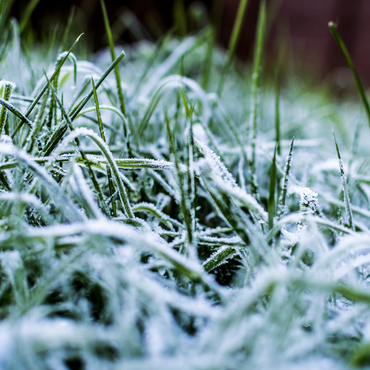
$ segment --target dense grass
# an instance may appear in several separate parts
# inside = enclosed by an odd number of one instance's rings
[[[292,74],[283,78],[262,79],[263,45],[266,13],[261,6],[255,59],[252,67],[232,62],[233,50],[227,54],[214,47],[214,31],[201,30],[198,34],[178,39],[168,34],[156,45],[143,41],[122,51],[114,48],[109,24],[105,18],[110,48],[83,61],[76,57],[83,37],[66,53],[55,40],[52,46],[23,43],[16,20],[12,22],[3,35],[1,61],[0,162],[0,369],[327,369],[369,365],[370,264],[369,197],[369,131],[359,102],[336,100],[325,86],[310,85]],[[367,102],[363,89],[360,98]]]

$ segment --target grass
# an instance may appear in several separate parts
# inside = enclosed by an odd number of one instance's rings
[[[261,79],[266,8],[261,4],[254,65],[244,65],[233,58],[234,51],[225,52],[214,46],[214,31],[205,30],[183,37],[174,37],[171,29],[156,45],[143,40],[123,51],[114,45],[105,8],[101,1],[109,48],[82,61],[78,53],[84,38],[78,37],[67,51],[61,49],[73,36],[73,10],[65,30],[55,37],[53,50],[38,44],[21,45],[22,37],[14,19],[2,38],[0,97],[0,369],[306,369],[344,369],[369,366],[370,260],[369,129],[361,123],[367,118],[366,91],[358,84],[362,105],[353,99],[339,102],[326,86],[310,86],[294,75]],[[186,30],[180,0],[177,13],[179,32]],[[239,30],[246,3],[242,2],[234,30]],[[23,35],[27,30],[32,1],[23,19]],[[234,31],[230,45],[235,49],[239,31]],[[56,55],[54,62],[48,66],[46,55]]]

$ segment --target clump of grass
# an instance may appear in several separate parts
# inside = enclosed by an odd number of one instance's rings
[[[110,49],[86,61],[78,59],[79,37],[68,51],[62,51],[51,66],[44,65],[42,50],[31,44],[26,46],[27,55],[18,53],[19,30],[2,35],[7,51],[1,59],[0,107],[0,368],[5,369],[196,369],[346,368],[368,365],[370,296],[369,286],[370,264],[368,130],[354,133],[351,119],[362,120],[357,103],[338,104],[320,89],[306,91],[305,85],[288,76],[286,86],[261,81],[265,4],[261,8],[252,81],[249,66],[233,67],[231,50],[227,55],[215,47],[210,54],[209,31],[178,39],[166,33],[159,45],[142,42],[121,52],[115,49],[103,0],[101,4]],[[338,133],[337,154],[333,148],[329,125]],[[347,149],[346,137],[355,136],[356,150]],[[232,89],[220,93],[220,75]],[[68,25],[61,38],[63,46],[73,28]],[[241,2],[240,20],[245,10],[246,1]],[[210,66],[204,85],[204,65]],[[348,170],[343,167],[342,160],[351,163]],[[234,49],[238,38],[234,35],[231,45]],[[342,208],[348,221],[342,222]],[[337,155],[341,164],[338,175]]]

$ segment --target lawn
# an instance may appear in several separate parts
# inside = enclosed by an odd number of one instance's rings
[[[228,51],[216,46],[213,28],[209,26],[185,37],[175,36],[172,29],[156,43],[141,41],[123,48],[114,44],[103,2],[102,13],[107,34],[107,50],[85,54],[84,39],[67,26],[59,37],[40,43],[22,34],[25,23],[7,19],[1,36],[0,55],[0,369],[185,369],[345,369],[370,365],[370,215],[369,136],[370,111],[366,93],[334,24],[329,27],[348,61],[359,95],[344,94],[340,97],[326,82],[294,73],[294,59],[278,59],[272,73],[265,68],[264,43],[267,30],[266,9],[263,1],[259,14],[253,63],[245,65],[234,57],[246,2],[242,0]]]

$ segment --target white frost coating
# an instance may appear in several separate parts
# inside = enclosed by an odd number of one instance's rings
[[[92,193],[88,185],[87,184],[85,179],[79,166],[75,163],[73,166],[73,175],[75,176],[68,178],[72,186],[75,185],[79,192],[81,197],[83,197],[89,205],[90,210],[95,218],[100,219],[104,217],[96,203]],[[74,181],[76,182],[74,185]]]
[[[188,275],[195,278],[200,278],[202,274],[202,269],[200,265],[177,252],[171,249],[166,242],[154,233],[139,233],[132,228],[118,223],[106,220],[90,220],[83,223],[76,223],[69,225],[62,225],[46,227],[41,230],[30,228],[28,230],[28,235],[36,237],[36,236],[41,235],[44,237],[51,236],[64,236],[82,233],[86,233],[92,235],[99,235],[103,236],[114,237],[141,247],[148,247],[176,266],[181,266]]]
[[[232,247],[229,246],[231,245],[224,245],[220,247],[219,247],[217,251],[212,254],[208,259],[203,262],[203,267],[208,269],[206,270],[210,271],[226,263],[231,258],[236,254],[236,250]],[[226,252],[229,250],[229,253]],[[211,267],[207,268],[207,266]],[[225,256],[222,255],[225,254]]]
[[[317,198],[318,194],[307,187],[303,187],[295,185],[291,184],[293,185],[290,185],[288,190],[290,194],[294,194],[295,193],[299,195],[300,197],[300,212],[302,213],[309,214],[313,214],[317,211],[318,205],[318,200]]]
[[[6,86],[10,86],[12,89],[13,91],[16,87],[16,84],[14,82],[3,80],[1,80],[0,83],[0,90]]]
[[[258,202],[255,198],[242,189],[237,186],[233,187],[229,187],[225,186],[227,184],[218,181],[216,177],[215,181],[220,187],[227,191],[231,195],[236,198],[245,206],[253,212],[259,218],[264,222],[267,222],[268,218],[268,214]]]
[[[194,136],[194,141],[198,149],[204,156],[213,171],[223,179],[226,183],[232,187],[237,187],[235,180],[217,155],[206,145]]]
[[[367,255],[362,255],[358,256],[355,258],[343,260],[339,263],[337,267],[334,268],[333,279],[334,280],[338,280],[342,278],[351,271],[355,268],[365,264],[370,263],[370,253],[365,254]]]
[[[23,151],[18,150],[14,145],[10,144],[0,144],[0,153],[13,156],[19,160],[27,166],[30,170],[36,174],[38,178],[42,181],[55,198],[56,204],[62,208],[65,212],[67,217],[74,221],[80,221],[85,219],[85,216],[77,208],[68,197],[66,197],[63,191],[55,181],[45,169],[39,165],[30,157]]]
[[[13,144],[13,141],[11,137],[5,134],[2,134],[1,137],[1,143],[8,144]]]
[[[350,200],[348,192],[347,183],[347,179],[344,172],[344,168],[343,163],[341,158],[339,157],[338,159],[341,175],[343,189],[345,201],[345,208],[348,220],[348,222],[352,228],[354,230],[352,210],[350,204]]]
[[[199,138],[200,141],[208,144],[208,138],[206,132],[203,127],[200,123],[195,123],[193,126],[193,133],[195,137]]]
[[[83,135],[91,139],[98,148],[105,156],[107,160],[112,171],[112,174],[118,188],[118,193],[123,206],[128,217],[132,218],[133,216],[130,203],[129,203],[125,187],[124,186],[116,163],[108,145],[96,134],[93,130],[84,128],[78,128],[73,131],[68,135],[64,139],[58,146],[55,150],[53,155],[49,161],[47,165],[50,166],[56,159],[59,153],[65,149],[68,144],[78,136]]]
[[[10,325],[6,323],[0,325],[0,344],[1,342],[0,349],[0,369],[4,369],[8,368],[8,364],[10,361],[11,356],[13,355],[16,343],[15,341],[14,332],[14,328]]]
[[[201,242],[208,242],[211,244],[225,244],[228,246],[233,245],[237,245],[243,243],[242,239],[238,236],[227,238],[215,237],[198,235],[200,236],[198,237]]]
[[[8,251],[2,252],[0,253],[1,269],[2,270],[7,274],[9,278],[11,278],[16,270],[21,267],[22,267],[23,263],[21,256],[18,250],[13,250],[15,251]]]

